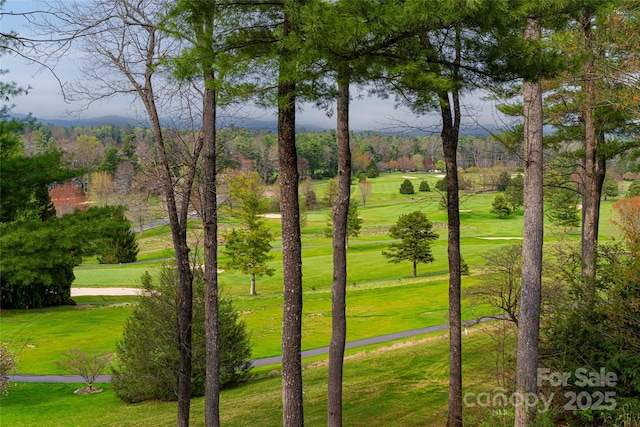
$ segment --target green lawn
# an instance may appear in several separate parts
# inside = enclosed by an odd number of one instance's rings
[[[386,174],[372,180],[373,187],[366,208],[360,206],[360,216],[365,219],[360,237],[349,239],[347,308],[349,341],[384,334],[446,323],[448,285],[446,213],[439,209],[440,194],[435,192],[400,195],[398,190],[404,174]],[[446,410],[448,355],[446,343],[439,339],[432,342],[378,354],[370,354],[347,362],[345,393],[345,425],[440,425]],[[137,297],[76,297],[78,305],[34,310],[4,310],[0,319],[2,339],[16,349],[27,343],[19,357],[19,373],[61,373],[55,364],[65,350],[75,347],[88,351],[113,351]],[[31,425],[38,420],[47,419],[47,425],[78,425],[100,421],[98,425],[133,425],[175,425],[175,404],[155,402],[126,406],[115,398],[107,385],[105,393],[91,396],[72,395],[73,385],[19,384],[8,397],[2,397],[2,425]],[[249,277],[233,271],[220,272],[219,281],[224,294],[232,297],[250,331],[255,359],[279,354],[282,312],[282,265],[278,219],[272,218],[266,221],[278,236],[272,243],[274,276],[257,278],[257,297],[248,297]],[[307,225],[302,229],[304,306],[303,321],[303,349],[327,346],[330,338],[332,263],[331,239],[324,236],[329,209],[307,212]],[[501,219],[488,212],[496,193],[461,195],[461,248],[463,257],[472,268],[472,275],[463,277],[463,286],[473,286],[478,280],[475,270],[484,263],[482,254],[501,245],[521,242],[523,212]],[[99,266],[93,258],[75,269],[74,287],[135,287],[144,271],[154,274],[162,263],[172,258],[173,251],[168,226],[163,226],[139,234],[139,262],[127,265]],[[433,246],[434,263],[418,266],[419,278],[411,278],[411,263],[390,264],[382,255],[390,240],[387,231],[400,215],[415,210],[426,212],[440,236]],[[280,378],[263,378],[222,394],[223,422],[227,425],[280,425]],[[325,425],[326,366],[305,371],[305,411],[308,425]],[[480,355],[486,352],[487,342],[478,335],[465,338],[465,384],[472,388],[485,380]],[[578,242],[580,229],[565,230],[546,224],[546,245],[563,239]],[[609,219],[613,200],[602,203],[600,238],[604,242],[616,234],[616,229]],[[201,240],[202,227],[197,220],[190,220],[189,240],[194,245]],[[472,307],[463,301],[463,318],[473,318],[487,313],[487,307]],[[202,425],[202,399],[194,399],[194,425]],[[417,177],[413,182],[417,190],[420,180],[427,179],[433,189],[438,176],[430,175],[407,175]],[[315,184],[320,199],[326,181]],[[228,228],[234,221],[223,217],[222,228]],[[355,184],[352,189],[355,198],[360,196]]]
[[[369,348],[365,354],[361,349],[355,356],[346,357],[344,377],[344,423],[350,426],[440,426],[446,418],[448,371],[448,340],[443,336],[436,336],[424,342],[407,341],[410,345],[390,347],[377,346]],[[10,395],[0,398],[2,408],[1,424],[17,427],[42,424],[46,420],[47,427],[88,425],[111,426],[175,426],[176,406],[174,402],[148,402],[130,405],[122,403],[114,396],[109,384],[101,385],[106,391],[92,395],[76,395],[72,393],[79,385],[69,384],[55,384],[21,383],[11,389]],[[273,426],[282,424],[281,405],[281,380],[279,376],[266,376],[221,393],[221,423],[230,426]],[[305,424],[311,426],[326,426],[326,363],[322,362],[304,369]],[[466,390],[490,390],[487,384],[490,379],[488,370],[478,369],[486,365],[486,350],[491,341],[481,331],[464,337],[465,383]],[[193,398],[190,423],[195,426],[203,426],[203,398]]]

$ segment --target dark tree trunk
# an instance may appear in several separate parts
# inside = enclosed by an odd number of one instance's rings
[[[585,130],[584,145],[585,155],[583,165],[582,182],[582,225],[581,248],[582,264],[581,275],[586,288],[587,305],[592,306],[595,298],[595,283],[600,204],[603,184],[606,172],[605,158],[598,153],[599,139],[597,133],[597,127],[595,113],[596,80],[594,58],[590,55],[583,67],[585,100],[582,115]],[[581,21],[583,33],[585,53],[592,54],[593,50],[592,16],[587,15],[582,17]]]
[[[448,229],[449,296],[450,369],[448,414],[447,427],[459,427],[463,426],[462,413],[462,346],[461,301],[461,266],[460,243],[459,190],[457,170],[457,151],[460,123],[460,108],[458,94],[454,92],[450,98],[450,93],[440,93],[441,114],[443,121],[441,136],[446,167]]]
[[[220,425],[219,416],[219,392],[220,388],[219,371],[218,294],[217,261],[217,230],[218,220],[217,215],[216,160],[216,139],[217,93],[213,86],[215,77],[212,71],[209,75],[205,75],[205,88],[203,100],[203,168],[204,176],[203,180],[204,202],[203,214],[204,240],[205,321],[206,369],[205,402],[205,426],[210,427],[216,427]]]
[[[350,195],[351,167],[351,156],[349,142],[349,81],[339,80],[338,85],[337,114],[338,181],[338,195],[334,202],[333,223],[333,265],[334,271],[332,289],[332,334],[329,351],[328,392],[328,418],[327,425],[331,427],[342,426],[342,391],[344,354],[346,338],[346,293],[347,271],[347,257],[346,250],[348,246],[347,229],[347,224]]]
[[[450,372],[449,385],[449,397],[447,427],[463,427],[462,372],[462,332],[461,309],[461,264],[460,241],[459,190],[457,164],[457,154],[461,117],[459,93],[455,90],[450,92],[440,92],[439,99],[442,121],[442,130],[441,134],[446,170],[448,230],[449,297]],[[459,81],[459,68],[461,56],[460,28],[456,26],[456,52],[453,70],[454,81]]]
[[[302,269],[299,202],[298,193],[297,153],[295,143],[295,94],[296,86],[290,74],[292,71],[293,53],[284,47],[280,54],[280,64],[278,88],[278,145],[280,190],[281,194],[280,205],[281,212],[284,292],[283,304],[282,349],[282,388],[283,422],[286,427],[302,426],[304,422],[303,409],[303,390],[301,360],[302,295]],[[285,12],[283,27],[283,38],[288,38],[292,30],[290,20]]]
[[[184,427],[189,425],[191,389],[191,375],[192,367],[191,358],[192,336],[192,274],[189,261],[189,249],[186,238],[186,210],[182,209],[178,213],[171,172],[169,168],[160,122],[152,99],[146,99],[145,104],[147,108],[158,148],[164,193],[166,198],[169,221],[176,259],[176,265],[179,274],[180,288],[180,299],[178,313],[178,339],[177,346],[179,351],[178,380],[177,390],[178,405],[177,426]]]
[[[544,229],[543,198],[543,117],[541,80],[523,82],[524,132],[524,235],[522,251],[522,274],[520,315],[518,319],[516,392],[522,396],[537,392],[537,373],[542,274],[542,256]],[[534,408],[529,408],[524,405],[517,405],[515,409],[515,427],[527,427],[535,415]],[[539,20],[529,19],[524,36],[526,40],[538,40],[541,33]]]

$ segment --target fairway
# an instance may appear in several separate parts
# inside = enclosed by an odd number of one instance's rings
[[[347,308],[347,341],[448,323],[448,274],[446,214],[437,206],[441,195],[436,192],[400,196],[397,189],[404,178],[399,174],[389,174],[373,180],[373,189],[366,208],[360,206],[360,215],[364,220],[360,236],[350,238],[348,253]],[[353,426],[424,425],[424,420],[439,420],[445,416],[448,367],[448,347],[443,337],[426,343],[379,353],[373,352],[346,362],[345,421]],[[18,374],[64,374],[55,363],[65,351],[77,347],[86,351],[113,352],[137,296],[85,296],[75,298],[77,305],[33,310],[12,310],[3,312],[0,322],[3,341],[9,342],[13,349],[24,347],[19,357]],[[69,408],[85,408],[104,425],[118,425],[120,414],[127,413],[128,425],[174,425],[176,404],[152,402],[127,406],[116,399],[107,384],[105,393],[94,396],[70,396],[73,385],[21,384],[2,400],[2,421],[12,425],[29,425],[33,418],[18,415],[26,408],[36,419],[38,413],[51,411],[50,425],[78,425],[88,422],[86,416]],[[280,224],[275,214],[265,220],[276,234],[269,264],[275,271],[274,276],[257,278],[257,296],[249,296],[249,277],[233,270],[220,271],[218,277],[222,294],[232,299],[250,333],[254,359],[279,355],[281,351],[282,316],[282,255],[279,236]],[[308,212],[302,232],[303,290],[302,350],[329,346],[331,333],[332,240],[324,235],[329,209]],[[495,194],[464,194],[461,198],[461,251],[472,272],[462,280],[463,289],[479,283],[484,253],[504,245],[522,243],[522,210],[504,219],[488,212]],[[75,269],[74,288],[137,287],[142,273],[155,275],[163,263],[172,262],[172,252],[168,227],[162,226],[137,236],[140,249],[139,262],[122,265],[101,265],[91,258]],[[276,425],[280,423],[280,378],[263,377],[222,394],[223,424],[232,425]],[[411,262],[391,263],[381,254],[392,240],[386,232],[399,216],[416,210],[425,212],[439,235],[432,247],[434,263],[418,264],[418,277],[412,277]],[[326,356],[316,356],[319,366],[305,371],[305,419],[309,425],[325,425]],[[476,387],[485,373],[480,354],[486,346],[486,337],[475,335],[466,339],[465,371],[472,375],[465,378],[465,387]],[[545,243],[579,241],[579,229],[562,229],[547,223]],[[603,202],[601,237],[603,242],[615,236],[616,230],[608,219],[612,202]],[[463,300],[463,320],[494,313],[493,309]],[[189,220],[193,253],[199,253],[202,229],[198,221]],[[202,399],[194,399],[194,425],[201,425]],[[27,395],[43,403],[35,410]],[[436,178],[431,175],[419,176],[434,185]],[[260,368],[255,371],[263,376],[273,368]],[[226,218],[220,227],[227,227],[233,222]],[[319,194],[323,190],[321,182],[315,184]],[[219,255],[220,266],[224,264],[225,256]],[[358,197],[358,189],[353,186],[354,197]]]

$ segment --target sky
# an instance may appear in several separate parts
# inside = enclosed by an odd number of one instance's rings
[[[69,113],[80,109],[80,104],[66,103],[62,95],[58,79],[63,83],[74,82],[82,77],[72,58],[65,58],[57,64],[54,75],[40,66],[17,56],[5,55],[0,58],[0,69],[4,70],[3,81],[15,82],[22,87],[30,87],[28,94],[17,97],[11,101],[15,106],[12,113],[23,114],[30,113],[39,119],[61,119],[72,120],[77,117],[83,119],[100,117],[112,115],[130,117],[138,117],[142,106],[131,97],[114,98],[94,105],[87,110],[75,115]],[[435,112],[427,116],[417,117],[405,107],[397,107],[393,98],[383,99],[368,96],[366,90],[353,88],[350,115],[350,126],[352,130],[369,131],[383,130],[410,131],[431,129],[437,133],[439,118]],[[477,93],[463,99],[464,106],[469,115],[463,122],[468,128],[494,127],[501,122],[492,103],[483,100]],[[298,126],[317,127],[328,129],[335,128],[335,116],[330,117],[310,104],[300,105],[300,111],[296,119]],[[20,20],[14,17],[3,16],[0,21],[1,32],[15,31],[23,36],[27,31],[21,24]],[[19,12],[35,8],[36,2],[26,0],[18,1],[13,0],[4,3],[3,12]],[[248,107],[244,109],[253,119],[265,121],[276,121],[276,111],[264,110]]]

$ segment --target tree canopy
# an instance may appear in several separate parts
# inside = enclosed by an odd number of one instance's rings
[[[439,235],[432,231],[433,225],[424,213],[416,211],[411,213],[401,215],[396,223],[389,228],[389,235],[395,239],[400,239],[400,242],[391,243],[387,251],[381,252],[385,257],[389,258],[390,262],[397,263],[404,261],[411,261],[413,264],[413,277],[417,276],[417,264],[433,262],[434,259],[431,250],[431,245],[433,241],[437,239]]]

